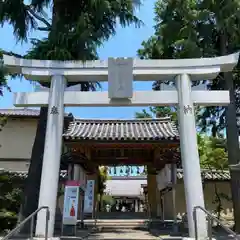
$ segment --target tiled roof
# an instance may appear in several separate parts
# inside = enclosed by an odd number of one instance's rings
[[[79,119],[74,121],[70,123],[68,129],[64,134],[65,139],[91,140],[133,140],[137,141],[142,140],[159,140],[163,139],[168,140],[178,140],[179,136],[178,131],[174,123],[168,118],[163,118],[159,119],[155,119],[115,120],[83,120]]]
[[[201,169],[202,176],[204,179],[205,180],[222,180],[222,181],[226,180],[230,180],[231,176],[230,178],[230,172],[227,170],[215,170],[203,169],[202,171]],[[179,179],[183,179],[183,171],[182,169],[178,169],[177,172],[177,178]]]
[[[4,116],[21,117],[39,117],[40,113],[40,109],[23,108],[13,108],[11,109],[0,109],[0,116]],[[65,113],[65,116],[72,116],[72,114],[70,113]]]
[[[2,174],[6,174],[12,177],[13,178],[15,178],[26,179],[28,175],[28,172],[26,171],[7,171],[3,169],[0,169],[0,175]],[[60,172],[60,178],[66,178],[67,176],[67,171],[64,170]]]
[[[0,109],[0,116],[25,116],[34,117],[38,117],[40,113],[40,110],[36,109],[22,108],[14,108],[10,109]]]
[[[223,181],[230,180],[230,172],[227,170],[212,170],[204,169],[200,172],[202,172],[202,176],[203,176],[205,180],[214,180]],[[144,181],[147,179],[146,175],[142,175],[144,176],[115,176],[111,177],[111,181],[123,181],[127,180]],[[14,177],[26,178],[28,174],[28,172],[26,171],[7,171],[3,169],[0,168],[0,174],[4,173],[5,174],[6,173]],[[183,179],[183,170],[181,169],[177,169],[177,177],[179,180]],[[60,177],[64,178],[67,177],[67,171],[63,170],[60,174]]]

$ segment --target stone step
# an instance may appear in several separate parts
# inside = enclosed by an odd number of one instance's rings
[[[120,228],[155,228],[167,230],[167,229],[170,230],[173,228],[173,221],[169,221],[153,220],[149,221],[149,220],[144,219],[128,220],[130,219],[124,220],[115,220],[109,219],[111,220],[105,220],[99,219],[97,220],[85,220],[84,222],[85,226],[94,226],[101,227]]]
[[[137,236],[127,234],[124,236],[119,235],[121,234],[108,234],[110,235],[102,234],[97,234],[99,235],[94,235],[86,237],[59,237],[49,238],[49,240],[96,240],[101,239],[101,240],[105,239],[112,240],[144,240],[161,240],[159,239],[168,240],[185,240],[185,238],[179,237],[174,237],[168,236],[170,237],[164,237],[158,236],[160,237],[141,235],[135,235]],[[18,240],[32,240],[29,238],[18,238]],[[34,240],[46,240],[43,238],[38,238],[34,237]],[[16,238],[11,238],[9,239],[13,240]],[[0,236],[0,240],[2,239]],[[221,240],[225,240],[227,239],[223,239]]]
[[[157,233],[150,232],[146,230],[125,229],[124,229],[102,228],[96,231],[92,232],[88,235],[87,235],[80,237],[80,236],[75,238],[71,237],[61,237],[61,240],[76,240],[83,239],[94,240],[99,239],[118,240],[131,240],[129,239],[135,240],[139,240],[143,239],[148,240],[153,240],[160,239],[161,236]],[[178,240],[183,239],[180,237],[174,237],[173,240]]]
[[[148,219],[148,217],[147,213],[143,212],[106,212],[101,212],[97,213],[97,218],[100,219],[113,219],[111,220],[120,219],[124,220],[127,219],[131,220],[140,219]],[[85,216],[84,215],[85,219],[89,219],[93,216],[90,215],[90,218],[88,218]]]

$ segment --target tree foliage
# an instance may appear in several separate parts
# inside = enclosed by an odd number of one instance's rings
[[[97,182],[98,186],[97,188],[99,200],[98,209],[101,210],[103,206],[103,198],[106,187],[106,182],[109,178],[108,173],[108,168],[105,166],[100,166],[98,169],[98,178]]]
[[[27,57],[39,59],[72,60],[78,60],[95,59],[97,56],[97,47],[116,33],[116,28],[118,21],[123,27],[133,23],[137,26],[141,26],[141,22],[134,14],[135,8],[140,5],[140,1],[123,0],[119,1],[99,0],[93,0],[83,1],[75,0],[71,1],[49,0],[32,0],[27,2],[20,0],[8,0],[0,2],[0,21],[2,24],[6,22],[10,23],[13,27],[17,40],[28,40],[28,34],[30,30],[39,31],[43,31],[47,33],[47,38],[43,39],[32,39],[33,49],[28,53]],[[47,15],[47,11],[51,12],[52,16]]]
[[[177,115],[176,108],[174,107],[150,107],[148,111],[144,109],[140,112],[136,112],[135,114],[135,118],[140,119],[146,119],[159,118],[170,117],[172,121],[177,122]]]
[[[106,183],[107,179],[109,179],[107,168],[108,167],[102,166],[99,167],[98,182],[97,180],[98,184],[98,194],[103,195],[104,191],[106,187]]]
[[[13,176],[10,175],[4,172],[2,174],[0,171],[0,232],[7,229],[11,229],[16,223],[17,219],[17,215],[19,211],[20,206],[22,189],[16,184],[17,181],[21,182]]]
[[[0,50],[0,95],[3,96],[3,89],[4,87],[8,87],[7,85],[7,81],[6,74],[7,72],[4,66],[2,57],[2,53]]]
[[[229,169],[228,166],[228,159],[226,145],[226,139],[223,138],[209,137],[202,135],[198,134],[198,148],[200,159],[201,168],[202,168],[208,171],[208,174],[212,175],[212,177],[214,177],[216,173],[217,170],[219,174],[225,174],[225,171]],[[216,214],[218,219],[220,219],[222,211],[224,210],[223,203],[225,201],[232,201],[232,198],[227,194],[222,192],[218,182],[214,180],[213,185],[214,189],[214,195],[215,197],[212,203],[216,206],[215,210],[214,211]],[[203,187],[205,186],[205,182],[203,182]]]
[[[29,31],[46,31],[47,37],[40,39],[30,39],[31,47],[26,54],[21,57],[27,58],[47,60],[93,60],[98,58],[97,52],[97,48],[116,33],[116,29],[118,21],[123,27],[133,23],[138,27],[143,23],[135,16],[135,9],[141,5],[140,1],[123,0],[114,2],[107,0],[102,1],[98,0],[78,1],[80,0],[69,1],[51,0],[33,0],[29,1],[15,0],[0,1],[0,24],[8,23],[13,26],[14,34],[18,41],[29,41],[28,37]],[[83,83],[82,89],[86,90],[90,89],[94,90],[97,85],[93,83]],[[0,72],[0,76],[5,76],[3,69]],[[53,16],[48,16],[47,12],[51,12]]]
[[[198,148],[201,166],[203,169],[218,170],[228,170],[228,158],[226,148],[226,140],[222,138],[209,137],[207,136],[198,134],[197,136],[198,144]]]

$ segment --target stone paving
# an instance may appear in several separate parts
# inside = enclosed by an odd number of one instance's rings
[[[81,239],[91,240],[104,239],[120,240],[135,239],[135,240],[139,239],[139,240],[143,239],[150,240],[150,239],[154,240],[158,239],[167,240],[174,240],[187,239],[187,234],[184,232],[179,232],[178,235],[171,234],[169,230],[168,231],[153,229],[155,230],[140,229],[132,228],[124,228],[126,229],[119,227],[118,229],[116,226],[112,227],[108,226],[110,227],[105,227],[96,229],[90,233],[86,234]],[[213,239],[220,240],[228,240],[235,239],[231,236],[221,229],[222,230],[218,229],[214,231],[213,232]]]
[[[77,237],[70,237],[62,236],[61,240],[95,240],[100,239],[125,240],[129,239],[130,240],[140,240],[144,239],[148,240],[152,239],[153,240],[159,239],[166,240],[175,240],[186,239],[187,235],[187,231],[185,231],[179,227],[178,230],[179,230],[178,235],[172,234],[172,227],[166,226],[154,226],[150,231],[144,220],[139,220],[135,221],[125,220],[126,221],[120,220],[102,220],[104,221],[93,222],[88,221],[88,227],[83,229],[77,229]],[[233,236],[228,235],[225,230],[219,227],[213,227],[213,239],[220,240],[227,240],[234,239]],[[25,240],[29,238],[25,237],[21,238]],[[55,240],[60,240],[59,237]]]
[[[152,240],[159,239],[159,237],[151,235],[149,232],[145,231],[130,229],[118,229],[120,230],[114,229],[102,229],[102,230],[91,234],[86,238],[84,238],[89,240],[102,239],[114,239],[118,240],[131,239],[136,239],[142,240],[140,239]]]

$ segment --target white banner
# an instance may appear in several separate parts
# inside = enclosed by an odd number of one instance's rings
[[[63,215],[63,224],[66,225],[76,225],[77,221],[78,206],[79,194],[79,185],[77,186],[65,186],[64,202]]]
[[[93,213],[94,197],[94,190],[95,180],[87,180],[87,184],[84,198],[84,213]]]
[[[164,168],[160,171],[158,173],[156,176],[158,190],[161,190],[165,188],[171,184],[171,166],[170,164],[166,164]]]

